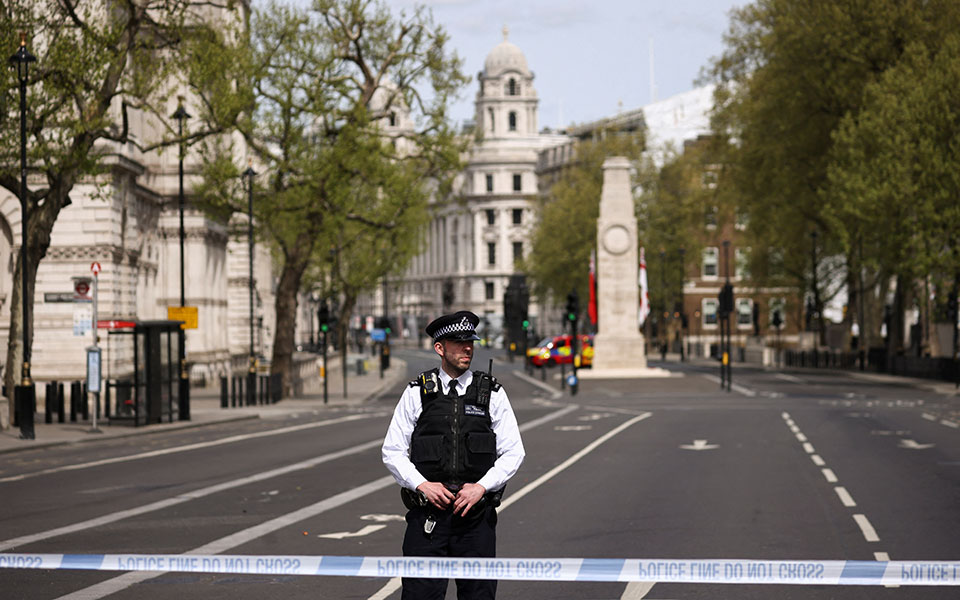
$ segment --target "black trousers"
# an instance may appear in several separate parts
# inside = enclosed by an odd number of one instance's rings
[[[402,548],[404,556],[479,557],[494,557],[496,553],[496,532],[497,516],[496,509],[488,505],[473,515],[473,508],[465,518],[453,515],[452,511],[441,512],[431,507],[418,508],[408,511],[406,516],[407,526]],[[448,582],[444,579],[402,578],[402,600],[443,600]],[[478,580],[456,579],[458,600],[494,600],[496,591],[497,580]],[[436,524],[431,534],[424,532],[424,525],[429,515],[433,515]]]

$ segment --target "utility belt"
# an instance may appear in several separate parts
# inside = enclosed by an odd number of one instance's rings
[[[403,504],[409,510],[430,506],[429,502],[424,494],[418,490],[412,490],[403,486],[400,491]],[[493,492],[488,492],[476,503],[471,511],[484,508],[489,505],[494,508],[500,506],[505,487],[498,490]],[[446,488],[454,494],[458,492],[462,485],[455,484],[444,484]]]

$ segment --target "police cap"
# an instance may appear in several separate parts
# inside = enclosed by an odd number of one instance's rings
[[[442,316],[431,322],[425,329],[427,335],[431,336],[435,342],[447,339],[459,341],[473,341],[481,339],[476,334],[475,328],[479,323],[479,316],[469,311],[458,311],[458,312]]]

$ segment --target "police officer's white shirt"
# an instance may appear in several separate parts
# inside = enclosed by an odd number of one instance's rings
[[[409,458],[410,442],[416,423],[422,411],[421,392],[420,387],[407,385],[396,408],[382,447],[382,461],[400,485],[414,490],[427,479],[418,471]],[[516,418],[506,393],[502,386],[491,394],[489,408],[492,428],[496,436],[496,451],[498,457],[493,466],[477,483],[481,485],[489,492],[499,490],[516,473],[524,459],[525,454]],[[473,371],[467,370],[457,378],[457,392],[461,397],[473,380]],[[449,393],[452,378],[440,368],[438,374],[443,394]]]

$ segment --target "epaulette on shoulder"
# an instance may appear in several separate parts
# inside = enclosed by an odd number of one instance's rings
[[[408,384],[408,387],[419,387],[420,385],[419,377],[418,379],[411,380]]]
[[[500,390],[502,386],[496,378],[497,377],[491,376],[492,380],[491,390],[495,391],[499,391]]]

